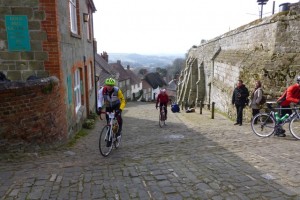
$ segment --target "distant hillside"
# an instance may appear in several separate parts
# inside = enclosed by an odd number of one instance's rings
[[[109,63],[113,63],[118,61],[116,60],[120,60],[123,66],[125,67],[128,65],[133,68],[138,68],[142,67],[153,68],[159,67],[162,68],[168,65],[171,65],[176,58],[184,58],[184,55],[161,55],[163,56],[157,55],[145,55],[135,54],[117,53],[110,53],[109,56]]]

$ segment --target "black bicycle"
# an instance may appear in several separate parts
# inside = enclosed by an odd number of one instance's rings
[[[160,109],[159,116],[159,125],[161,128],[166,125],[166,121],[165,123],[166,119],[166,114],[165,110],[166,108],[163,104]]]
[[[300,140],[300,116],[299,107],[287,108],[293,110],[293,113],[285,119],[281,119],[275,116],[276,112],[276,110],[281,110],[284,108],[272,108],[272,103],[267,103],[267,107],[270,109],[270,113],[258,113],[258,114],[254,116],[251,122],[251,127],[254,133],[259,136],[262,137],[268,137],[275,133],[280,129],[282,129],[283,124],[289,123],[289,129],[291,133],[296,139]]]
[[[103,127],[100,134],[99,143],[99,148],[100,152],[104,157],[108,156],[111,152],[113,148],[113,145],[116,149],[120,146],[121,140],[121,133],[117,138],[117,134],[119,129],[119,125],[118,121],[114,112],[100,112],[107,114],[109,117],[109,123]],[[102,121],[101,115],[100,113],[100,118]]]

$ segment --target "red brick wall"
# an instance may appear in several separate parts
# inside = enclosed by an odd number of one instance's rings
[[[40,10],[44,10],[46,18],[41,23],[42,30],[44,30],[47,34],[47,38],[48,39],[43,42],[43,51],[47,52],[48,54],[48,60],[44,62],[45,66],[45,70],[49,72],[49,74],[50,74],[57,77],[62,81],[63,76],[62,76],[60,68],[61,64],[61,54],[59,46],[60,48],[59,42],[60,44],[60,38],[58,20],[57,1],[55,0],[40,0]]]
[[[43,79],[27,82],[10,82],[0,84],[0,152],[25,151],[33,151],[36,147],[41,148],[47,148],[66,142],[68,137],[68,133],[66,124],[65,104],[59,91],[60,89],[58,78],[54,77]]]

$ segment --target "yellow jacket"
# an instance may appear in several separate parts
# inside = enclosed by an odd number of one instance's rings
[[[109,92],[105,86],[99,90],[98,93],[98,99],[97,97],[98,103],[98,107],[103,107],[104,104],[107,107],[113,107],[119,104],[120,104],[119,109],[122,110],[123,110],[126,104],[126,102],[122,92],[118,87],[114,87],[113,90]]]

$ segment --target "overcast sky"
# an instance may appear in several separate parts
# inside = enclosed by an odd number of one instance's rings
[[[98,53],[105,51],[108,53],[127,53],[150,54],[184,54],[194,45],[199,45],[202,39],[208,40],[255,20],[259,18],[260,8],[262,7],[257,4],[257,0],[94,0],[97,10],[94,14],[95,37],[98,45]],[[269,0],[263,8],[263,17],[272,15],[273,1]],[[287,2],[292,3],[299,2],[299,0],[275,0],[275,14],[279,9],[279,5]]]

